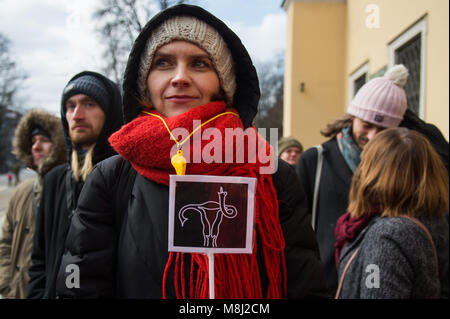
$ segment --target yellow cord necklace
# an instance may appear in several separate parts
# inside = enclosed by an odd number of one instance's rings
[[[175,169],[177,175],[185,175],[186,169],[186,160],[183,155],[182,149],[181,148],[184,143],[198,130],[205,125],[219,117],[225,115],[230,114],[239,117],[238,113],[232,112],[224,112],[217,115],[208,120],[195,128],[185,139],[180,142],[177,140],[169,128],[167,124],[164,119],[160,116],[146,111],[142,111],[142,113],[155,117],[161,120],[172,138],[175,142],[178,148],[177,154],[173,155],[171,159],[171,163]]]

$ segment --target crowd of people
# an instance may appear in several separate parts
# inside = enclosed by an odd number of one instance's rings
[[[278,164],[271,174],[263,173],[262,149],[270,154],[271,146],[257,133],[253,120],[257,112],[260,93],[256,71],[246,49],[237,35],[214,15],[197,6],[181,4],[161,11],[145,25],[132,47],[123,79],[123,95],[116,84],[98,72],[84,71],[72,77],[62,91],[60,119],[42,110],[32,110],[22,118],[15,132],[14,154],[26,166],[36,171],[37,178],[21,183],[10,200],[0,242],[0,293],[3,298],[55,299],[60,298],[210,298],[209,286],[212,281],[216,298],[449,298],[448,143],[436,127],[424,122],[408,110],[404,88],[409,72],[403,65],[393,66],[384,76],[372,79],[359,89],[345,113],[321,131],[328,141],[304,151],[301,143],[292,136],[280,139],[278,146]],[[208,268],[211,259],[202,253],[168,251],[168,215],[171,197],[170,175],[246,176],[255,180],[252,253],[214,254],[214,278]],[[238,139],[226,140],[228,129],[254,132],[256,139],[247,139],[243,146]],[[211,132],[207,141],[190,143],[190,139],[198,129]],[[233,160],[210,161],[201,156],[212,152]],[[190,134],[179,139],[175,131],[181,128]]]

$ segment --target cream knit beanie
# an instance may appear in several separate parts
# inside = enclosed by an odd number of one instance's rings
[[[397,127],[402,120],[407,107],[407,101],[404,87],[406,83],[408,75],[408,70],[403,64],[394,66],[386,72],[383,77],[374,78],[361,87],[352,101],[347,111],[350,114],[363,120],[386,128]]]
[[[203,21],[191,16],[175,16],[166,20],[153,31],[140,58],[140,64],[138,78],[138,85],[142,99],[146,96],[147,88],[147,80],[154,55],[155,52],[162,46],[176,40],[182,40],[190,42],[197,45],[208,53],[218,75],[221,87],[225,93],[228,105],[232,105],[234,95],[236,88],[236,83],[232,57],[230,52],[225,42],[221,36],[214,28]]]

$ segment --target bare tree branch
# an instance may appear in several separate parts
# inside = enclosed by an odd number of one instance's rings
[[[260,85],[261,96],[258,108],[258,113],[255,119],[255,126],[259,128],[278,128],[278,136],[282,137],[283,104],[283,90],[284,74],[283,57],[282,53],[275,55],[274,59],[265,63],[257,65],[258,76]]]
[[[101,36],[100,41],[106,46],[103,54],[105,63],[103,70],[106,75],[113,78],[117,83],[121,83],[123,74],[126,64],[127,58],[135,39],[151,16],[158,10],[163,10],[173,5],[188,2],[188,0],[180,0],[176,1],[164,0],[103,0],[101,5],[93,14],[94,19],[99,20],[97,33]]]
[[[14,129],[18,122],[20,115],[18,112],[12,109],[17,109],[17,94],[21,85],[26,78],[25,74],[19,70],[15,62],[12,60],[10,50],[9,50],[11,43],[9,39],[0,32],[0,173],[3,173],[12,166],[15,159],[11,153],[11,143],[14,132]]]

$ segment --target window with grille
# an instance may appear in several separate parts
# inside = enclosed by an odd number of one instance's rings
[[[369,62],[365,62],[364,64],[359,67],[349,76],[348,80],[349,87],[348,85],[349,90],[348,93],[349,101],[351,101],[356,94],[363,85],[367,82],[368,78]]]
[[[420,34],[419,34],[401,47],[395,51],[395,64],[403,64],[408,69],[409,73],[408,79],[405,88],[407,98],[407,102],[408,108],[418,115],[419,115],[420,91],[421,65],[421,38]]]
[[[367,77],[367,73],[364,73],[364,74],[357,78],[354,82],[354,90],[353,95],[357,95],[356,94],[359,90],[366,82]]]
[[[408,108],[417,114],[420,118],[424,119],[425,107],[425,66],[427,19],[426,15],[415,23],[390,43],[388,47],[389,67],[391,67],[395,64],[404,64],[408,70],[409,74],[405,89],[407,100]]]

